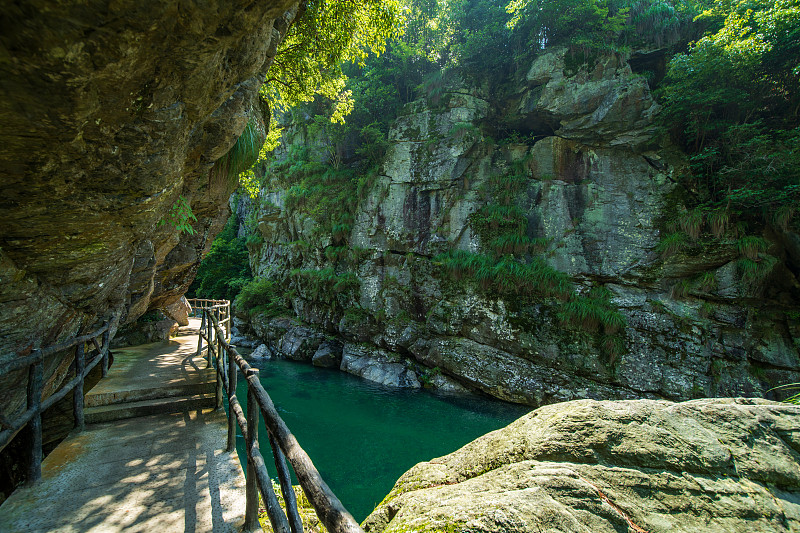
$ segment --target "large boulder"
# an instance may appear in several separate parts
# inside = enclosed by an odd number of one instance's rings
[[[650,400],[618,401],[583,400],[545,406],[500,429],[478,439],[449,455],[416,465],[400,478],[390,493],[363,523],[367,532],[432,531],[490,532],[607,533],[617,532],[770,533],[800,531],[800,407],[752,399],[706,399],[680,403]]]
[[[192,310],[191,306],[183,295],[178,301],[177,301],[164,307],[164,314],[176,321],[181,326],[189,326],[189,315]]]

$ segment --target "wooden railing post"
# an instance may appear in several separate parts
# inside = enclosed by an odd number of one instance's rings
[[[246,444],[248,456],[246,481],[247,493],[245,527],[246,531],[249,523],[247,517],[253,505],[253,514],[257,515],[258,498],[256,487],[260,486],[262,498],[274,533],[290,533],[291,529],[286,517],[278,502],[262,456],[258,447],[258,427],[260,412],[260,408],[256,393],[253,388],[248,386],[247,427],[248,425]],[[246,376],[248,380],[252,378],[258,379],[258,370],[250,368]],[[249,489],[252,480],[255,497],[251,500]]]
[[[28,474],[28,484],[35,484],[41,477],[42,449],[42,434],[41,403],[43,383],[43,359],[30,366],[29,373],[27,395],[27,403],[28,409],[34,409],[34,413],[29,425],[32,435],[32,446]]]
[[[198,347],[197,348],[196,356],[200,356],[202,351],[203,337],[205,326],[205,310],[201,308],[201,323],[199,329]]]
[[[105,330],[102,336],[102,348],[101,377],[103,378],[107,377],[108,372],[109,368],[110,334],[110,325],[109,321],[104,323]]]
[[[269,441],[273,454],[278,474],[280,484],[285,504],[286,513],[292,533],[303,533],[303,527],[301,519],[298,512],[296,496],[293,488],[291,484],[291,479],[284,454],[270,432],[269,434]]]
[[[223,346],[221,341],[218,337],[217,342],[217,350],[215,356],[216,383],[215,398],[215,409],[221,409],[224,407],[223,400],[223,377],[222,372],[224,371],[223,364]]]
[[[225,306],[227,322],[226,323],[226,341],[230,343],[231,335],[232,320],[231,309],[231,304],[229,300]]]
[[[212,360],[211,347],[215,344],[215,340],[216,329],[213,324],[214,310],[209,308],[206,312],[208,313],[207,322],[207,340],[209,347],[207,351],[207,355],[206,359],[209,365],[211,364]]]
[[[84,415],[84,377],[83,375],[85,367],[85,343],[79,343],[76,348],[75,359],[75,364],[76,378],[78,378],[78,382],[73,392],[74,427],[82,432],[85,426]]]
[[[226,451],[231,452],[235,450],[236,436],[236,418],[233,407],[236,397],[236,392],[238,380],[237,367],[235,360],[232,354],[228,353],[228,370],[227,374],[228,384],[228,434]]]
[[[324,481],[308,456],[291,433],[260,382],[257,369],[252,368],[227,341],[219,317],[225,314],[227,306],[214,301],[207,317],[208,328],[216,335],[215,341],[219,346],[217,366],[225,365],[229,370],[221,373],[223,382],[227,387],[229,406],[228,451],[235,449],[235,423],[241,427],[247,453],[246,474],[246,499],[245,531],[258,527],[257,508],[260,491],[274,533],[302,533],[302,523],[298,513],[287,462],[291,464],[305,493],[326,529],[332,533],[364,533],[361,528]],[[265,417],[270,443],[272,447],[287,510],[285,515],[279,504],[262,455],[258,446],[258,425],[261,414]],[[247,405],[245,414],[236,397],[237,379],[237,367],[243,374],[247,383]]]
[[[256,472],[254,463],[251,457],[254,451],[254,446],[257,446],[258,438],[259,408],[257,400],[252,390],[248,386],[247,423],[248,427],[246,443],[247,455],[246,490],[245,527],[245,531],[250,531],[254,530],[259,526],[258,519],[258,493],[256,481]]]

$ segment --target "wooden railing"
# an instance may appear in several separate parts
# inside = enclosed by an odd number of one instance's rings
[[[0,358],[0,375],[28,368],[27,387],[27,403],[25,411],[12,420],[0,419],[0,451],[5,448],[12,439],[26,424],[30,424],[32,435],[31,453],[27,481],[30,485],[41,479],[42,449],[42,412],[54,405],[72,391],[77,391],[73,396],[74,425],[80,432],[84,427],[84,380],[89,373],[98,363],[102,362],[102,377],[106,377],[109,364],[109,352],[110,322],[106,322],[101,328],[92,333],[74,338],[49,347],[33,351],[30,355],[22,357],[12,354]],[[42,400],[44,380],[43,367],[46,358],[75,346],[75,377],[46,399]],[[85,351],[87,343],[91,343],[96,350],[96,355],[87,364]],[[98,336],[102,338],[101,343],[97,341]]]
[[[260,382],[258,369],[252,368],[228,342],[230,327],[230,304],[226,301],[194,301],[201,307],[203,315],[198,343],[198,354],[203,340],[207,343],[209,358],[216,369],[218,388],[218,408],[222,405],[221,393],[223,388],[228,400],[228,428],[227,451],[234,451],[237,423],[245,440],[247,456],[245,531],[258,527],[258,492],[261,492],[274,533],[302,533],[303,529],[286,459],[288,459],[306,496],[314,508],[319,519],[330,533],[364,533],[359,525],[326,484],[308,456],[279,415],[272,401]],[[281,509],[258,444],[259,415],[263,415],[287,513]],[[248,395],[246,416],[236,396],[238,371],[246,378]]]

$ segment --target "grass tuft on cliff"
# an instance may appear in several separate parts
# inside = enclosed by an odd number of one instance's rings
[[[261,149],[264,144],[266,137],[265,133],[256,121],[251,118],[236,142],[231,148],[223,157],[216,161],[212,170],[212,175],[217,175],[226,176],[228,180],[238,180],[239,175],[253,166],[258,159]]]

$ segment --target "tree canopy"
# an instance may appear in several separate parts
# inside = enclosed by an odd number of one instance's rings
[[[363,64],[370,54],[378,55],[386,49],[386,41],[400,34],[405,15],[399,0],[364,0],[357,2],[349,0],[303,0],[295,20],[279,47],[273,64],[262,88],[262,93],[273,107],[281,111],[303,102],[311,102],[317,94],[337,102],[332,120],[341,121],[352,106],[352,101],[344,91],[346,78],[342,68],[344,64],[351,63]]]
[[[758,0],[746,1],[716,0],[697,19],[707,24],[709,30],[706,35],[672,58],[661,94],[664,105],[661,121],[691,157],[691,171],[684,176],[684,184],[697,195],[696,202],[705,209],[727,209],[732,214],[752,221],[766,214],[766,221],[783,225],[790,219],[800,195],[800,0]]]

